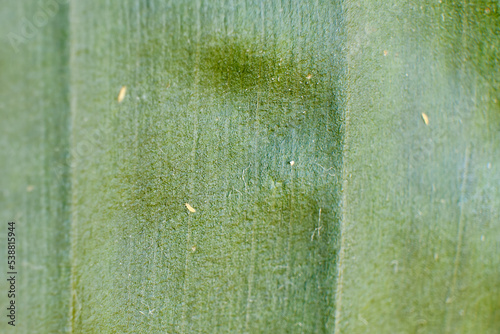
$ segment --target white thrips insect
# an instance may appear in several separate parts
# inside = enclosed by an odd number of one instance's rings
[[[127,89],[127,87],[126,86],[122,86],[119,93],[117,100],[118,100],[118,103],[121,103],[124,99],[126,95]]]
[[[430,124],[429,123],[429,119],[428,116],[424,113],[421,114],[423,120],[426,125]]]
[[[186,203],[185,204],[186,208],[192,213],[195,213],[196,211],[190,204]]]

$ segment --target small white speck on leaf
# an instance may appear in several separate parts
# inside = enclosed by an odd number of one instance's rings
[[[399,262],[397,260],[393,260],[391,263],[392,266],[393,264],[394,273],[398,273],[398,268]]]
[[[122,86],[119,93],[117,100],[118,100],[118,103],[121,103],[124,99],[126,95],[127,90],[127,86]]]
[[[421,115],[423,120],[426,125],[430,124],[429,123],[429,119],[427,115],[428,114],[422,113]]]
[[[292,167],[295,163],[293,160],[289,162],[289,163]]]
[[[312,78],[312,74],[308,74],[306,78],[308,80],[310,80]]]
[[[196,211],[190,204],[186,203],[185,203],[186,208],[190,211],[188,212],[195,213]]]
[[[196,246],[192,246],[191,248],[192,252],[195,252],[196,250]]]

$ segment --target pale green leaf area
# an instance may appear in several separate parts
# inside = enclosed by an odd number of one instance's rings
[[[340,276],[336,298],[336,333],[498,333],[500,326],[500,122],[499,39],[500,21],[498,4],[491,2],[408,1],[404,5],[398,1],[379,3],[368,1],[347,1],[345,5],[347,27],[348,91],[346,114],[344,181],[341,248],[339,260]],[[421,113],[428,115],[429,125],[424,124]]]
[[[1,320],[0,332],[39,333],[498,333],[500,326],[500,157],[499,8],[497,2],[408,1],[312,1],[90,0],[58,5],[52,15],[14,50],[8,33],[20,31],[24,17],[33,21],[40,7],[54,6],[54,1],[21,0],[0,8],[1,213],[0,249],[6,249],[7,220],[17,221],[18,292],[16,329]],[[0,279],[0,302],[6,306],[7,280]],[[121,86],[128,86],[125,98],[119,103],[117,99]]]
[[[22,25],[21,18],[32,19],[38,8],[33,1],[15,1],[2,4],[0,11],[0,209],[1,216],[0,239],[0,300],[1,310],[0,333],[67,333],[70,302],[70,211],[71,203],[68,159],[70,146],[68,125],[70,116],[69,110],[68,87],[69,73],[68,69],[67,34],[68,17],[67,6],[62,6],[48,25],[26,31],[29,36],[21,41],[17,53],[6,36],[11,32],[17,33]],[[7,296],[11,286],[7,281],[7,221],[16,221],[16,270],[18,274],[16,282],[16,327],[8,325],[7,310],[10,300]]]

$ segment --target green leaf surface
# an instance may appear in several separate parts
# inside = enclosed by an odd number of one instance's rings
[[[341,250],[339,259],[340,277],[337,287],[335,333],[496,333],[500,327],[500,258],[499,254],[500,218],[499,212],[500,196],[500,108],[499,101],[500,85],[498,77],[499,40],[492,38],[500,27],[497,5],[483,2],[442,3],[413,1],[404,4],[394,1],[383,3],[347,1],[346,5],[348,77],[349,86],[345,122],[345,148]],[[422,113],[427,115],[429,123],[423,122]]]
[[[74,5],[70,17],[73,24],[71,50],[72,86],[73,198],[73,226],[72,327],[87,332],[100,329],[136,332],[258,332],[265,329],[271,332],[323,331],[331,322],[334,298],[336,245],[342,148],[339,73],[342,62],[340,38],[336,33],[340,19],[325,13],[339,14],[336,5],[315,6],[246,2],[240,3],[177,1],[164,3],[85,2]],[[129,87],[122,103],[115,101],[121,85]],[[193,206],[197,213],[189,213],[184,204]]]
[[[71,194],[69,156],[70,145],[69,136],[69,55],[67,42],[68,6],[61,5],[43,20],[39,13],[40,8],[36,1],[18,1],[3,5],[0,11],[0,133],[0,211],[1,215],[0,240],[0,292],[1,314],[0,333],[62,333],[68,330],[70,299],[70,236]],[[16,276],[15,289],[16,316],[15,327],[8,325],[7,311],[11,298],[7,297],[10,286],[7,281],[7,254],[8,221],[15,221],[16,254],[15,265]]]
[[[18,270],[17,327],[0,322],[0,332],[44,333],[496,333],[500,327],[500,111],[499,50],[500,9],[495,2],[375,1],[158,1],[44,1],[22,0],[0,8],[0,116],[0,168],[2,172],[0,248],[6,249],[7,221],[16,220]],[[127,86],[125,99],[117,101],[122,86]],[[8,290],[7,280],[1,279],[0,292]]]

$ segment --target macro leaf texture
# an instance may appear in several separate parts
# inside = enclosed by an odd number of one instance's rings
[[[0,324],[3,333],[498,333],[500,318],[500,4],[489,1],[276,1],[128,0],[48,1],[18,0],[0,8],[1,199],[0,210],[5,226],[0,231],[0,248],[6,249],[7,221],[16,221],[18,281],[16,328],[4,319]],[[7,304],[8,281],[1,279],[2,306]],[[6,265],[2,264],[0,272],[6,277]]]

